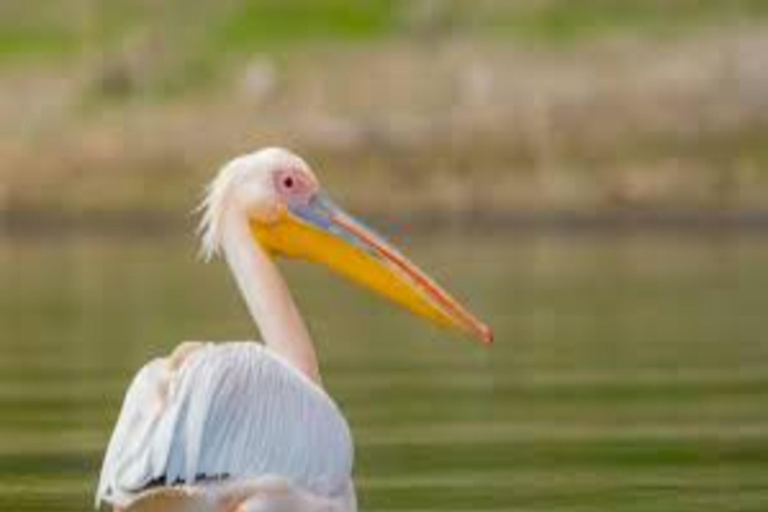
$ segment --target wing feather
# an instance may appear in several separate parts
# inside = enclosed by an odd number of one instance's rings
[[[97,504],[103,502],[124,506],[152,485],[194,484],[202,479],[249,478],[270,475],[285,477],[298,486],[321,496],[336,496],[348,492],[353,462],[353,444],[347,423],[333,400],[318,386],[262,345],[250,341],[220,344],[206,344],[191,354],[178,369],[172,370],[165,359],[156,359],[140,370],[129,388],[116,426],[105,456],[97,496]]]

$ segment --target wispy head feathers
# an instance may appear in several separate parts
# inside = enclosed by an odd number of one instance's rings
[[[223,231],[222,227],[228,196],[233,184],[238,178],[239,158],[226,165],[206,187],[205,196],[194,212],[202,214],[197,231],[201,238],[200,256],[207,262],[220,253]]]
[[[223,240],[224,223],[228,211],[233,207],[240,207],[252,212],[260,208],[268,207],[274,198],[272,188],[272,173],[285,168],[301,169],[311,180],[316,180],[306,163],[299,157],[284,148],[271,147],[238,157],[226,164],[208,186],[203,200],[195,212],[203,214],[198,229],[201,240],[200,255],[207,261],[220,253]]]

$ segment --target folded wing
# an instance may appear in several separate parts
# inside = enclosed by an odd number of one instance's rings
[[[319,496],[335,497],[349,492],[353,460],[353,445],[348,425],[334,402],[322,389],[261,345],[252,341],[220,344],[206,344],[194,351],[176,368],[165,359],[156,359],[141,369],[130,386],[105,456],[96,501],[124,507],[144,492],[155,487],[228,481],[272,475],[286,478],[295,485]]]

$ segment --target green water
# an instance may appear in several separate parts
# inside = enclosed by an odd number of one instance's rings
[[[492,351],[435,330],[315,267],[292,263],[284,268],[319,345],[327,387],[346,412],[356,436],[358,487],[362,510],[518,511],[768,511],[768,238],[728,236],[707,237],[651,236],[526,236],[500,233],[471,239],[448,235],[400,240],[407,252],[469,303],[497,332]],[[182,339],[243,339],[254,332],[223,263],[199,264],[192,238],[98,238],[73,237],[0,238],[0,511],[89,511],[102,451],[131,373],[153,356],[164,354]]]

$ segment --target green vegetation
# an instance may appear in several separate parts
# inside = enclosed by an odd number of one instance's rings
[[[323,39],[342,41],[364,39],[385,35],[391,33],[395,17],[395,2],[388,0],[367,0],[359,2],[352,2],[341,0],[300,1],[294,0],[283,1],[277,0],[246,0],[230,12],[218,30],[217,38],[223,46],[234,49],[251,49],[265,45],[286,44],[293,45]]]
[[[761,0],[555,0],[544,2],[530,2],[534,5],[526,9],[512,8],[488,23],[507,35],[522,36],[540,40],[571,41],[585,37],[626,33],[675,34],[698,27],[713,27],[765,18],[768,14],[768,1]],[[522,6],[526,2],[511,2]]]
[[[323,169],[363,169],[366,180],[329,179],[334,188],[378,211],[393,207],[388,198],[399,197],[398,210],[548,209],[569,210],[622,207],[761,208],[768,196],[768,116],[763,108],[768,72],[762,61],[768,49],[768,0],[586,0],[506,1],[316,0],[132,1],[43,0],[0,4],[0,68],[14,79],[0,82],[3,116],[17,121],[5,124],[0,156],[9,164],[0,169],[0,210],[91,212],[187,212],[215,166],[235,152],[266,142],[292,145]],[[503,183],[491,189],[468,186],[477,176],[498,175]],[[370,186],[392,191],[379,203],[364,198]],[[103,171],[104,156],[109,155],[109,172]]]
[[[11,63],[18,63],[24,59],[55,56],[74,52],[77,46],[76,40],[72,34],[63,31],[47,30],[15,30],[9,27],[3,27],[0,31],[0,58]]]
[[[95,48],[106,51],[119,49],[122,40],[147,29],[162,33],[166,44],[179,50],[189,42],[187,36],[190,31],[195,33],[195,48],[203,53],[223,51],[240,51],[310,44],[346,42],[405,36],[461,34],[557,42],[625,32],[673,34],[699,27],[719,26],[744,22],[753,23],[768,16],[768,0],[554,0],[543,2],[444,1],[422,2],[407,0],[253,0],[211,1],[190,3],[177,0],[166,2],[132,2],[125,0],[92,3],[81,0],[63,0],[56,5],[52,2],[26,2],[14,7],[0,7],[0,60],[16,62],[21,58],[74,54]]]

